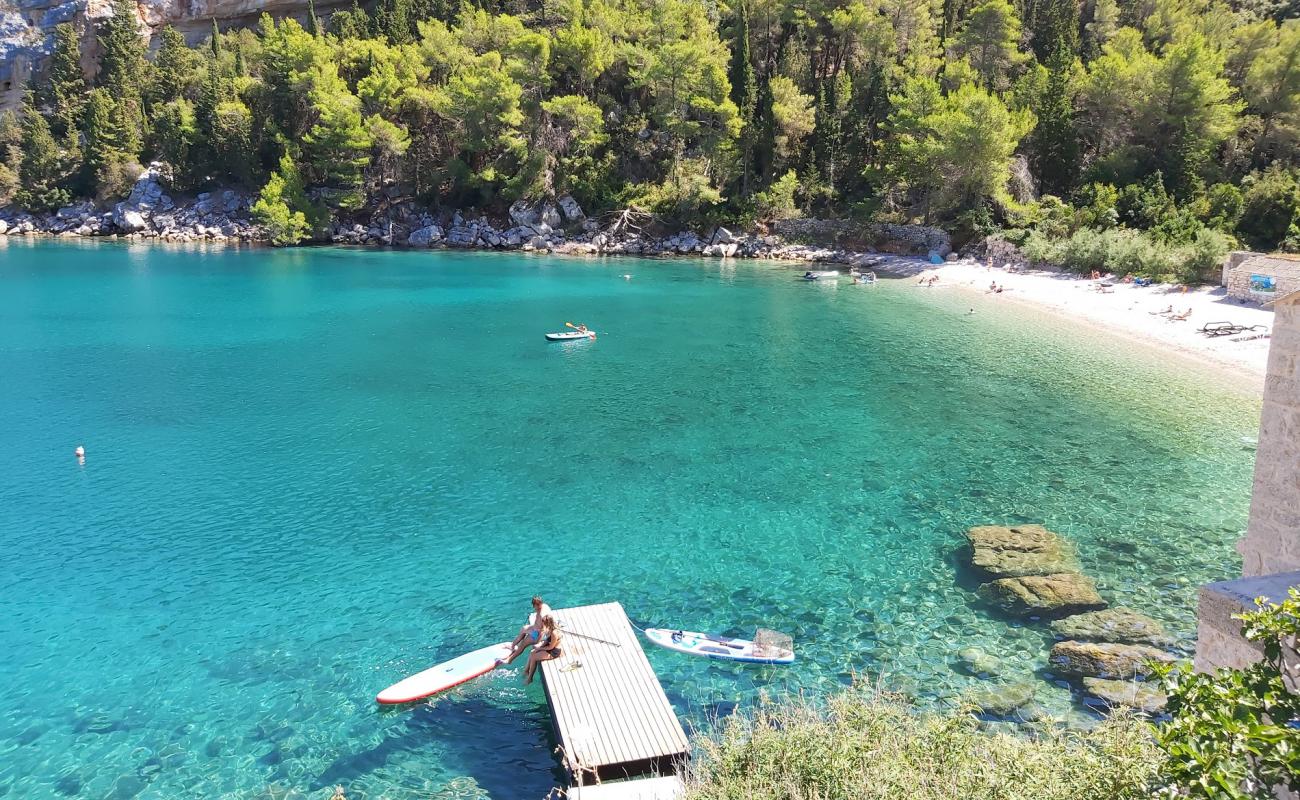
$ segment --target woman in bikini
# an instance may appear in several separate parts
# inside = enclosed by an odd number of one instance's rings
[[[562,654],[560,646],[562,636],[556,624],[553,616],[548,615],[542,619],[540,637],[529,656],[524,673],[524,685],[528,685],[532,682],[534,674],[541,662],[559,658]]]

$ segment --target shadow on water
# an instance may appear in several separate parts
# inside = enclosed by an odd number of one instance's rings
[[[379,712],[405,714],[405,723],[377,745],[359,752],[341,755],[322,772],[313,783],[313,790],[353,783],[384,767],[393,759],[433,747],[441,752],[440,761],[450,775],[468,775],[492,798],[544,798],[552,787],[565,785],[563,772],[553,752],[555,743],[544,711],[525,706],[504,707],[484,698],[470,697],[450,702],[440,702]]]

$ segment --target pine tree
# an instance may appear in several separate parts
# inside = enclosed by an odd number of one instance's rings
[[[392,44],[405,44],[413,40],[413,33],[414,27],[411,20],[410,5],[410,0],[381,0],[374,16],[375,28],[377,35],[384,37]]]
[[[106,188],[107,172],[114,164],[121,162],[124,156],[134,154],[127,148],[138,133],[128,134],[123,128],[124,121],[118,111],[119,106],[104,88],[97,88],[88,93],[83,124],[84,156],[82,164],[84,185],[94,193]]]
[[[1101,54],[1102,48],[1111,38],[1120,27],[1120,10],[1116,0],[1096,0],[1093,9],[1092,20],[1086,24],[1087,37],[1084,57],[1089,61]]]
[[[1062,41],[1058,41],[1046,64],[1047,78],[1042,94],[1033,108],[1038,121],[1032,136],[1032,167],[1044,191],[1059,196],[1065,196],[1072,190],[1077,174],[1079,158],[1077,133],[1074,126],[1074,95],[1072,76],[1074,69],[1074,54]]]
[[[742,128],[740,143],[741,147],[742,173],[740,192],[742,198],[749,195],[754,152],[757,96],[757,86],[750,47],[750,28],[748,2],[741,0],[738,6],[734,32],[730,78],[733,101],[739,110]]]
[[[314,37],[319,37],[322,31],[316,11],[314,0],[309,0],[308,5],[307,31]]]
[[[1033,26],[1032,45],[1035,54],[1041,63],[1046,64],[1052,57],[1056,49],[1064,48],[1072,56],[1077,52],[1080,21],[1080,12],[1078,0],[1043,0],[1038,6]]]
[[[42,212],[54,210],[70,202],[71,194],[59,185],[63,170],[58,148],[48,123],[34,106],[30,93],[25,99],[21,115],[22,132],[20,149],[22,153],[18,168],[19,188],[15,198],[20,206],[32,212]]]
[[[180,98],[190,84],[198,66],[197,54],[186,45],[184,38],[175,28],[168,26],[161,31],[159,48],[155,57],[151,80],[146,95],[146,99],[150,107],[159,106]]]
[[[1006,0],[987,0],[971,12],[957,38],[956,54],[969,59],[971,65],[981,78],[984,86],[991,91],[1001,92],[1009,86],[1012,73],[1026,58],[1018,49],[1021,32],[1021,23],[1012,5]]]
[[[36,101],[49,114],[52,134],[61,139],[78,130],[85,96],[85,82],[81,65],[81,53],[77,33],[70,23],[61,23],[55,27],[54,34],[55,42],[45,80],[39,85]]]
[[[115,0],[112,15],[102,26],[99,38],[101,52],[100,69],[97,85],[105,91],[117,119],[115,126],[122,151],[132,156],[138,155],[141,148],[141,135],[144,125],[142,101],[142,84],[148,63],[145,57],[146,47],[140,33],[135,0]]]

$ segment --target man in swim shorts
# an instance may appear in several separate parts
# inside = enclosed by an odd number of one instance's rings
[[[512,650],[510,656],[499,663],[509,664],[522,653],[528,645],[538,643],[544,620],[552,616],[551,608],[544,602],[540,596],[533,596],[532,601],[533,611],[530,615],[527,624],[521,627],[518,635],[512,643]]]

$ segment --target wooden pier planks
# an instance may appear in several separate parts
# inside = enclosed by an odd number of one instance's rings
[[[563,632],[560,658],[542,663],[542,675],[567,770],[575,777],[581,772],[604,779],[656,773],[670,774],[687,758],[689,747],[686,735],[644,653],[621,604],[609,603],[553,611]]]

